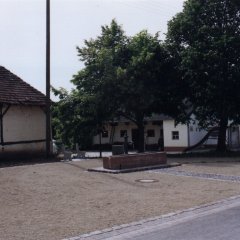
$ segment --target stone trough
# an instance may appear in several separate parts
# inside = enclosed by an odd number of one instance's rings
[[[154,153],[147,153],[131,154],[125,155],[125,154],[106,157],[103,158],[103,167],[104,169],[117,170],[128,169],[145,167],[152,166],[167,164],[167,160],[166,153],[164,152],[156,152]]]

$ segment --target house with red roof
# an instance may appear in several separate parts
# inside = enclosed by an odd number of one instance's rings
[[[17,76],[5,68],[0,65],[0,159],[9,157],[28,156],[39,156],[45,154],[46,124],[46,116],[45,112],[46,100],[46,96],[34,88]]]

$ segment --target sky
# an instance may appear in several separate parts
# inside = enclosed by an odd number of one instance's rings
[[[84,47],[84,40],[88,40],[101,34],[101,25],[109,25],[112,19],[116,19],[128,36],[132,36],[145,29],[152,34],[160,31],[160,37],[164,40],[164,34],[167,30],[167,23],[174,15],[182,10],[184,0],[51,0],[51,85],[56,88],[63,87],[69,91],[74,87],[70,82],[72,76],[85,66],[78,59],[76,47]],[[46,44],[46,0],[0,0],[0,65],[5,67],[31,85],[45,94]]]

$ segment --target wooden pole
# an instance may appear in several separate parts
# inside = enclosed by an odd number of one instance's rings
[[[4,105],[0,104],[0,142],[2,146],[3,144],[3,106]]]
[[[51,105],[50,98],[50,0],[46,0],[46,155],[47,159],[50,155],[51,147],[50,148],[51,138],[51,126],[50,109]]]

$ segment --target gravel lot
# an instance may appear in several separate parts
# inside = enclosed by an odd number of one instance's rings
[[[42,164],[4,168],[0,169],[0,239],[7,240],[41,240],[58,240],[88,232],[143,219],[194,206],[207,203],[240,194],[240,183],[218,181],[188,177],[176,176],[165,174],[145,172],[128,173],[115,175],[100,173],[86,172],[87,168],[102,166],[101,161],[92,159],[78,162],[65,162]],[[224,174],[231,175],[240,175],[240,163],[221,163],[201,164],[196,163],[180,166],[178,170]],[[159,181],[152,183],[144,183],[136,182],[137,179],[154,179]]]
[[[180,167],[175,168],[177,169],[187,171],[189,171],[199,173],[206,173],[221,174],[235,176],[240,176],[240,162],[232,162],[228,163],[224,162],[219,162],[217,163],[200,163],[184,164]]]

